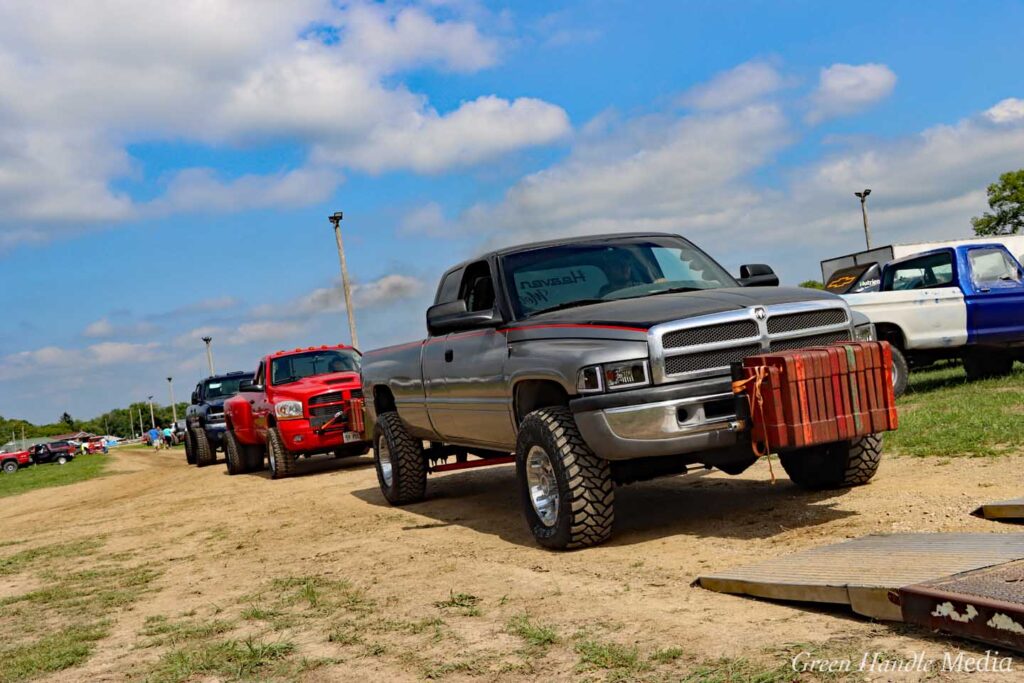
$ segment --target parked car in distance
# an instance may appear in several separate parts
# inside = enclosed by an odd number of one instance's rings
[[[208,377],[197,385],[191,396],[191,403],[186,412],[185,453],[187,463],[202,467],[212,464],[216,461],[216,451],[224,448],[225,419],[224,402],[238,393],[241,383],[252,379],[252,373],[238,371]]]
[[[22,467],[26,467],[33,464],[32,456],[28,450],[22,450],[20,451],[0,453],[0,468],[4,473],[9,474],[16,472]]]
[[[62,465],[74,459],[75,455],[75,447],[71,444],[65,441],[58,441],[45,444],[38,444],[30,449],[31,456],[35,464],[57,463]]]
[[[370,442],[363,430],[363,410],[359,352],[346,344],[280,351],[262,359],[252,381],[243,383],[239,394],[225,402],[226,426],[225,443],[228,471],[233,474],[261,469],[265,452],[272,477],[276,479],[294,474],[298,457],[329,453],[337,457],[361,455],[369,450]]]
[[[930,364],[939,359],[962,359],[968,379],[973,379],[1009,374],[1015,359],[1024,358],[1024,268],[1003,244],[996,243],[973,243],[937,249],[889,262],[882,268],[879,292],[843,295],[852,309],[866,315],[874,325],[879,338],[892,344],[894,388],[898,396],[906,389],[909,369]]]
[[[737,417],[729,365],[748,356],[843,341],[872,339],[873,329],[866,318],[853,313],[840,297],[823,291],[780,287],[772,269],[759,263],[742,267],[739,281],[688,240],[669,234],[619,234],[537,243],[503,249],[448,269],[439,282],[434,303],[427,311],[427,340],[367,352],[363,366],[367,429],[373,429],[379,486],[388,502],[399,505],[423,500],[428,468],[451,457],[465,461],[469,454],[502,463],[514,452],[523,513],[537,543],[550,548],[577,548],[599,543],[611,536],[614,514],[614,485],[677,474],[699,464],[737,475],[755,462],[745,422]],[[810,489],[860,485],[875,475],[881,451],[880,438],[871,436],[781,453],[781,463],[795,483]]]

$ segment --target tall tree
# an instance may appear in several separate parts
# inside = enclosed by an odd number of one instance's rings
[[[1024,169],[1002,173],[998,182],[990,184],[987,190],[988,202],[992,212],[985,212],[982,216],[972,218],[971,221],[976,235],[994,235],[1017,234],[1024,231]]]
[[[59,421],[69,429],[74,431],[75,427],[75,421],[73,417],[68,413],[64,412],[61,416]]]

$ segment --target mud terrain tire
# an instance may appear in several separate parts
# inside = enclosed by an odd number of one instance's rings
[[[422,442],[410,436],[397,412],[387,412],[379,416],[374,435],[375,467],[381,491],[390,504],[397,506],[418,502],[425,498],[426,482],[426,461],[424,456]]]
[[[186,432],[183,438],[185,449],[186,462],[190,465],[196,465],[196,460],[194,442],[191,431],[189,428]]]
[[[821,490],[841,488],[863,485],[869,482],[877,472],[882,453],[882,439],[880,435],[875,434],[845,442],[841,442],[816,446],[780,454],[780,462],[794,484],[809,490]]]
[[[267,451],[272,479],[282,479],[293,475],[295,471],[296,458],[295,454],[287,450],[278,430],[275,426],[267,431]]]
[[[891,346],[894,396],[899,397],[905,393],[909,380],[909,367],[905,357],[901,351],[895,346]]]
[[[248,471],[247,463],[244,461],[241,447],[232,431],[229,428],[224,435],[224,447],[226,458],[227,470],[230,475],[242,474]]]
[[[192,430],[195,462],[198,467],[204,467],[215,463],[216,459],[214,451],[211,447],[207,436],[204,430],[200,428],[193,428]]]
[[[561,406],[533,411],[525,417],[520,428],[516,451],[516,469],[524,513],[530,529],[539,545],[552,549],[576,549],[600,544],[611,536],[614,519],[614,486],[609,462],[595,455],[583,439],[569,410]],[[531,490],[531,476],[535,487],[549,488],[549,504],[540,508],[547,511],[547,520],[543,519]],[[538,473],[532,476],[529,469]]]

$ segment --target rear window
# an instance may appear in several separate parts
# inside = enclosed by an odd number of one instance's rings
[[[913,259],[897,264],[886,270],[882,289],[886,291],[897,291],[938,288],[955,286],[953,280],[952,252],[943,252]]]

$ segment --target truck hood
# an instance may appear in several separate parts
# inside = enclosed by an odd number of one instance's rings
[[[359,373],[351,372],[342,372],[313,376],[274,388],[275,398],[290,398],[298,400],[333,391],[350,390],[362,387]]]
[[[659,323],[717,313],[744,309],[749,307],[824,300],[842,301],[840,297],[824,291],[793,287],[739,287],[655,295],[639,298],[616,300],[536,315],[518,322],[522,325],[576,324],[585,325],[610,325],[649,328]]]

